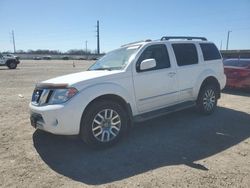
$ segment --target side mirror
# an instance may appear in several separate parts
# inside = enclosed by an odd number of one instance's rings
[[[146,59],[142,61],[140,65],[140,70],[146,70],[156,67],[156,63],[155,59]]]

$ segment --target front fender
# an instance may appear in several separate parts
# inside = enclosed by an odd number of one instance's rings
[[[122,86],[115,83],[105,82],[107,83],[100,83],[92,85],[87,86],[87,87],[80,90],[78,96],[81,101],[84,101],[84,108],[92,101],[98,97],[99,97],[103,95],[107,95],[109,94],[116,95],[120,97],[125,101],[130,104],[131,108],[133,114],[137,113],[136,112],[135,100],[133,96],[133,92],[128,92],[132,90],[122,87]]]

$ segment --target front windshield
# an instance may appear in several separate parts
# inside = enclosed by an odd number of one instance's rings
[[[138,44],[137,46],[125,47],[112,51],[108,53],[89,68],[90,72],[92,70],[122,70],[127,64],[134,53],[138,50],[140,46]]]

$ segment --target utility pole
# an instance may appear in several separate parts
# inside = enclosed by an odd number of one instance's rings
[[[222,50],[222,41],[221,39],[220,46],[220,50]]]
[[[100,54],[100,41],[99,28],[99,19],[97,22],[97,54]]]
[[[226,50],[228,50],[229,43],[230,33],[233,32],[229,30],[227,34],[227,43]]]
[[[12,39],[13,45],[14,53],[16,53],[15,40],[14,34],[14,30],[12,30]]]
[[[86,39],[85,44],[85,51],[87,55],[88,46],[86,45],[88,45],[88,41]]]

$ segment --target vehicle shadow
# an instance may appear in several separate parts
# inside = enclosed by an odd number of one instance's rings
[[[208,168],[195,162],[221,152],[241,142],[250,137],[250,115],[246,113],[225,108],[219,107],[213,115],[209,116],[203,116],[196,113],[191,109],[179,112],[159,118],[135,125],[128,136],[115,146],[107,149],[95,150],[88,147],[79,139],[71,139],[73,137],[57,136],[40,131],[35,131],[33,138],[34,146],[41,157],[49,167],[58,173],[77,181],[92,185],[98,185],[124,179],[139,174],[161,167],[171,165],[185,164],[193,168],[204,170],[209,170]]]

